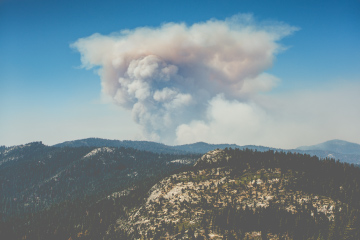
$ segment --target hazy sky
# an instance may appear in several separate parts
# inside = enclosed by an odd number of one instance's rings
[[[52,144],[70,140],[92,137],[126,140],[153,140],[170,144],[179,144],[195,142],[250,144],[287,148],[313,144],[332,139],[340,139],[360,143],[360,1],[255,1],[110,1],[2,0],[0,4],[0,145],[13,145],[36,141]]]

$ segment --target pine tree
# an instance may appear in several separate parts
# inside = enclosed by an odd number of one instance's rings
[[[350,218],[347,225],[346,226],[344,233],[344,238],[342,239],[347,240],[357,239],[356,238],[356,234],[357,236],[356,231],[357,233],[356,229],[355,222],[354,224],[355,220],[354,217],[350,217]]]

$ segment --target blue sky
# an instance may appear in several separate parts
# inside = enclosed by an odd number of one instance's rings
[[[132,29],[145,26],[157,27],[166,22],[183,22],[189,25],[206,21],[212,18],[223,20],[239,13],[251,13],[257,22],[278,21],[300,29],[279,42],[289,48],[277,55],[272,67],[265,71],[281,79],[276,88],[266,94],[296,100],[288,96],[303,96],[309,94],[310,98],[316,95],[340,97],[348,100],[343,103],[348,111],[355,111],[348,118],[358,118],[357,106],[359,98],[350,94],[348,89],[359,89],[360,79],[360,1],[219,1],[85,1],[5,0],[0,2],[0,145],[14,145],[40,140],[47,144],[88,137],[99,137],[117,139],[144,139],[138,124],[134,123],[130,111],[101,100],[101,88],[99,76],[92,70],[81,69],[80,53],[69,46],[80,38],[87,37],[95,33],[106,35],[125,29]],[[360,143],[359,131],[360,127],[354,120],[340,122],[351,126],[352,130],[338,126],[330,127],[308,136],[302,135],[295,140],[279,136],[282,140],[272,142],[270,135],[245,139],[223,136],[216,141],[216,137],[200,136],[195,139],[204,141],[270,145],[281,147],[294,147],[298,144],[313,144],[329,138],[337,138]],[[343,105],[330,111],[334,114],[324,115],[329,117],[337,114],[338,109],[344,109]],[[310,126],[309,131],[318,127]],[[287,123],[292,125],[290,117]],[[272,108],[268,107],[265,112]]]

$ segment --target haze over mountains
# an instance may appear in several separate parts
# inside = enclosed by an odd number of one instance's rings
[[[332,140],[312,146],[302,146],[295,149],[281,149],[263,146],[249,145],[241,146],[234,144],[211,144],[203,142],[199,142],[190,144],[171,146],[159,143],[147,141],[112,140],[97,138],[88,138],[72,141],[68,141],[54,145],[54,147],[78,147],[82,146],[95,147],[130,147],[135,149],[160,153],[198,153],[202,154],[215,149],[235,148],[244,149],[250,149],[258,151],[266,151],[270,150],[287,152],[308,154],[312,156],[317,156],[321,158],[333,158],[340,161],[349,163],[360,164],[360,144],[353,143],[341,140]]]

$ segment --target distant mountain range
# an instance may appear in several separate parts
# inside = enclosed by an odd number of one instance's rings
[[[147,141],[137,141],[123,140],[125,141],[117,140],[113,140],[97,138],[86,138],[88,139],[83,139],[71,141],[67,141],[65,142],[53,145],[53,147],[116,147],[133,148],[139,150],[149,151],[157,153],[188,153],[188,151],[174,148],[175,147],[165,145],[165,144]]]
[[[355,154],[359,155],[360,153],[360,144],[353,143],[341,140],[331,140],[322,143],[310,146],[306,146],[298,147],[297,149],[306,151],[311,150],[316,150],[329,151],[344,154]]]
[[[280,151],[283,149],[278,149],[269,147],[250,145],[241,146],[234,144],[211,144],[203,142],[199,142],[191,144],[180,145],[174,146],[165,145],[165,144],[148,141],[113,140],[97,138],[86,138],[88,139],[83,139],[65,142],[53,145],[55,147],[120,147],[131,148],[159,153],[198,153],[203,154],[209,151],[216,149],[234,148],[245,149],[247,148],[259,151],[276,150]]]
[[[299,147],[295,149],[283,149],[261,146],[249,145],[241,146],[234,144],[210,144],[203,142],[199,142],[191,144],[172,146],[165,145],[165,144],[147,141],[112,140],[96,138],[88,138],[84,139],[64,142],[54,145],[54,147],[85,147],[83,146],[92,147],[122,147],[129,148],[129,147],[140,150],[149,151],[157,153],[173,153],[177,154],[196,153],[204,154],[205,153],[215,149],[235,148],[244,149],[250,149],[263,152],[268,150],[289,152],[296,153],[308,154],[312,156],[317,156],[321,158],[333,158],[345,162],[356,164],[360,164],[360,144],[353,143],[341,140],[332,140],[322,143],[316,145]]]

